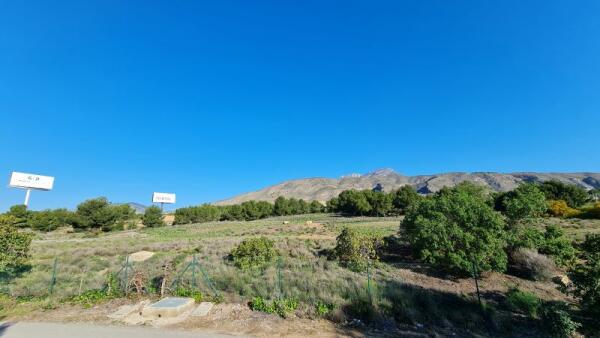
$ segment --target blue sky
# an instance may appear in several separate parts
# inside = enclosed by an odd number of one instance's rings
[[[32,193],[31,208],[73,207],[86,198],[105,196],[114,202],[134,201],[147,204],[153,191],[177,192],[179,206],[213,201],[294,178],[321,176],[331,177],[389,167],[408,175],[456,171],[599,171],[600,83],[600,1],[254,1],[1,1],[0,8],[0,174],[7,178],[12,170],[57,176],[54,191]],[[23,201],[24,191],[0,188],[0,211]]]

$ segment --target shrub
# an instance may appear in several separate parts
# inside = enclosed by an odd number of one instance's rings
[[[377,254],[378,240],[370,236],[365,235],[358,233],[355,229],[344,228],[336,240],[336,246],[333,251],[335,258],[339,261],[341,265],[357,272],[364,271],[370,263],[370,261],[378,259]]]
[[[445,188],[436,193],[432,198],[425,199],[414,208],[409,211],[401,225],[401,231],[404,230],[407,239],[420,259],[426,262],[451,271],[463,274],[470,274],[475,261],[481,271],[493,270],[502,271],[506,270],[507,257],[505,251],[507,234],[505,228],[505,224],[500,214],[494,211],[488,203],[488,199],[480,187],[467,183],[462,183],[453,188]]]
[[[534,294],[529,292],[522,291],[517,288],[510,288],[506,296],[505,304],[511,311],[518,312],[525,314],[531,317],[537,317],[538,311],[540,307],[540,301],[538,297]]]
[[[282,317],[282,318],[286,318],[290,313],[297,309],[298,305],[298,301],[293,298],[285,298],[271,302],[266,301],[261,297],[254,297],[250,303],[249,302],[249,307],[254,311],[259,311],[267,313],[275,313]]]
[[[17,227],[24,227],[28,226],[28,220],[31,214],[31,213],[27,208],[25,205],[13,205],[15,206],[11,206],[9,210],[6,214],[6,215],[14,217],[13,218],[13,225]]]
[[[317,315],[321,316],[325,316],[332,312],[333,311],[335,307],[333,304],[323,302],[319,300],[315,302],[315,311]]]
[[[397,214],[405,214],[409,208],[419,203],[422,198],[412,186],[406,185],[400,188],[392,193],[392,203],[395,210]]]
[[[541,305],[540,318],[545,330],[550,336],[563,338],[564,337],[572,337],[576,331],[581,325],[578,323],[572,320],[569,314],[567,304],[560,302],[551,302]]]
[[[198,290],[187,288],[180,287],[175,290],[174,294],[179,297],[186,297],[193,298],[196,303],[198,303],[202,302],[203,298],[204,298],[202,293]]]
[[[567,205],[566,201],[562,200],[550,200],[548,203],[548,213],[553,216],[558,217],[572,217],[581,214],[579,210],[572,208]]]
[[[544,233],[536,228],[531,226],[520,225],[511,228],[508,238],[509,246],[513,251],[518,248],[523,248],[536,249],[543,245],[544,239]]]
[[[31,235],[21,232],[14,226],[10,224],[4,224],[0,223],[0,271],[4,271],[18,268],[24,265],[28,261],[31,241],[32,240]]]
[[[162,212],[160,208],[156,206],[151,206],[146,208],[144,214],[142,218],[142,224],[146,227],[161,227],[166,225],[164,221]]]
[[[238,246],[231,251],[230,255],[235,265],[242,269],[246,269],[259,268],[263,267],[272,261],[278,254],[273,241],[265,237],[261,237],[259,238],[253,238],[242,241]]]
[[[555,262],[557,264],[561,266],[568,266],[573,263],[575,256],[575,250],[570,240],[564,236],[564,231],[559,226],[551,225],[546,227],[543,241],[539,247],[538,251],[543,254],[551,256]]]
[[[512,252],[510,257],[511,269],[517,274],[526,278],[541,281],[546,281],[552,278],[556,269],[554,262],[548,257],[538,253],[535,249],[522,248],[518,248]]]

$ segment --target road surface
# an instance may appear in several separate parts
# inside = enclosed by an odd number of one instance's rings
[[[200,331],[184,331],[152,328],[148,327],[135,327],[105,326],[86,324],[43,323],[37,322],[26,322],[8,323],[4,322],[0,324],[0,337],[5,338],[79,338],[186,338],[224,338],[235,337],[229,335]]]

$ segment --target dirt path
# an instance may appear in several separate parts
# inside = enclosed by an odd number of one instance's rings
[[[235,336],[214,333],[203,330],[184,331],[171,329],[168,330],[145,327],[134,327],[105,326],[86,324],[72,324],[36,322],[19,322],[15,323],[0,323],[0,335],[4,338],[18,338],[29,337],[52,338],[79,338],[83,337],[92,338],[103,338],[107,337],[118,338],[162,338],[166,337],[175,338],[220,338],[233,337]]]

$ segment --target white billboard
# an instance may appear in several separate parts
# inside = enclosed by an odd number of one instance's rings
[[[10,179],[9,185],[10,187],[30,189],[47,190],[53,189],[54,177],[25,173],[16,172],[12,172]]]
[[[155,203],[163,203],[172,204],[176,203],[176,195],[172,193],[166,193],[154,192],[152,198],[152,202]]]

